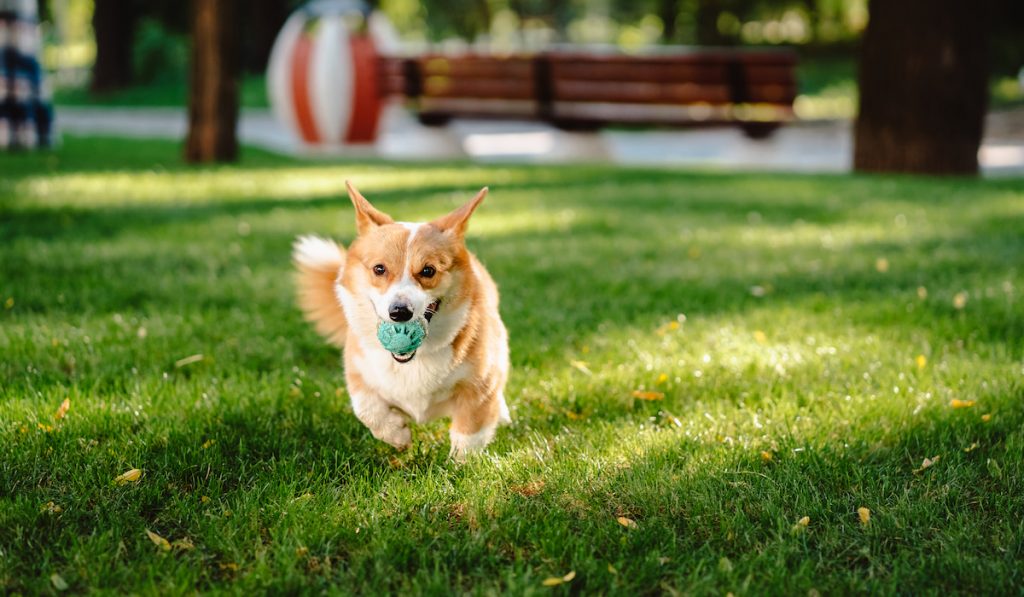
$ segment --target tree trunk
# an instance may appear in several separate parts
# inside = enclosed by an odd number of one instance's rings
[[[858,171],[939,174],[976,174],[978,170],[977,154],[982,136],[988,89],[988,48],[987,35],[989,0],[870,0],[870,19],[862,44],[859,72],[860,107],[855,129],[854,169]]]
[[[676,41],[677,31],[677,20],[679,12],[679,0],[661,0],[659,6],[660,17],[663,24],[662,43],[667,44],[671,44]]]
[[[237,158],[238,150],[236,131],[239,107],[238,23],[236,19],[236,0],[193,0],[191,66],[189,100],[189,128],[185,151],[186,161],[193,162],[233,161]]]
[[[722,0],[698,0],[696,16],[696,41],[699,46],[717,46],[728,45],[730,41],[721,34],[718,28],[718,20],[723,11]]]
[[[93,16],[92,20],[96,45],[96,56],[92,71],[91,91],[95,93],[103,93],[123,88],[131,84],[133,79],[133,49],[135,29],[137,17],[135,2],[122,0],[95,0]]]

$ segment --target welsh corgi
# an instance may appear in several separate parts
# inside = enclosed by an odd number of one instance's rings
[[[504,394],[510,364],[507,331],[500,317],[498,287],[482,264],[466,248],[464,240],[469,218],[488,193],[486,186],[468,203],[442,217],[426,223],[397,222],[370,204],[350,182],[345,183],[355,210],[357,236],[347,250],[337,243],[315,236],[300,236],[294,243],[293,258],[297,271],[298,302],[306,318],[328,342],[343,349],[345,379],[353,411],[376,438],[402,450],[411,443],[410,422],[422,423],[443,417],[450,417],[450,455],[459,460],[484,449],[495,435],[497,425],[511,421]],[[378,339],[378,327],[386,322],[419,322],[427,332],[419,347],[407,354],[391,354]]]

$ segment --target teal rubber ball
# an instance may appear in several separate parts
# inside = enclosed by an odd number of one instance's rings
[[[378,328],[377,336],[383,347],[393,354],[400,355],[411,353],[420,347],[425,337],[425,329],[420,321],[398,322],[382,322]]]

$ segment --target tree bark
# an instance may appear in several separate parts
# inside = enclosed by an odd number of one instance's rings
[[[858,171],[939,174],[978,174],[977,152],[982,138],[988,91],[988,31],[990,0],[870,0],[870,20],[863,39],[859,72],[860,108],[855,128],[854,168]]]
[[[96,56],[92,71],[91,91],[95,93],[103,93],[123,88],[131,84],[133,79],[133,46],[137,16],[135,2],[122,0],[95,0],[93,16],[92,20],[96,45]]]
[[[185,157],[187,162],[223,162],[237,160],[238,146],[236,131],[239,108],[239,96],[238,23],[236,19],[236,0],[193,0],[191,66],[189,100],[189,129],[185,149]]]
[[[699,46],[716,46],[729,45],[731,40],[722,35],[718,28],[718,20],[723,11],[722,0],[698,0],[696,15],[696,41]]]
[[[662,39],[662,43],[667,44],[671,44],[676,41],[677,31],[677,27],[676,23],[679,12],[679,0],[661,0],[659,4],[659,13],[663,24]]]

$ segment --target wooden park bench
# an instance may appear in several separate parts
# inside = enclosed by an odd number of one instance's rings
[[[567,130],[591,130],[614,125],[670,126],[674,127],[719,124],[736,124],[751,138],[764,138],[793,117],[793,104],[797,91],[795,72],[797,57],[792,51],[711,49],[650,56],[635,56],[553,51],[535,55],[498,56],[475,54],[452,56],[435,54],[383,60],[381,88],[386,95],[405,96],[424,125],[440,126],[455,118],[491,118],[541,120]]]

